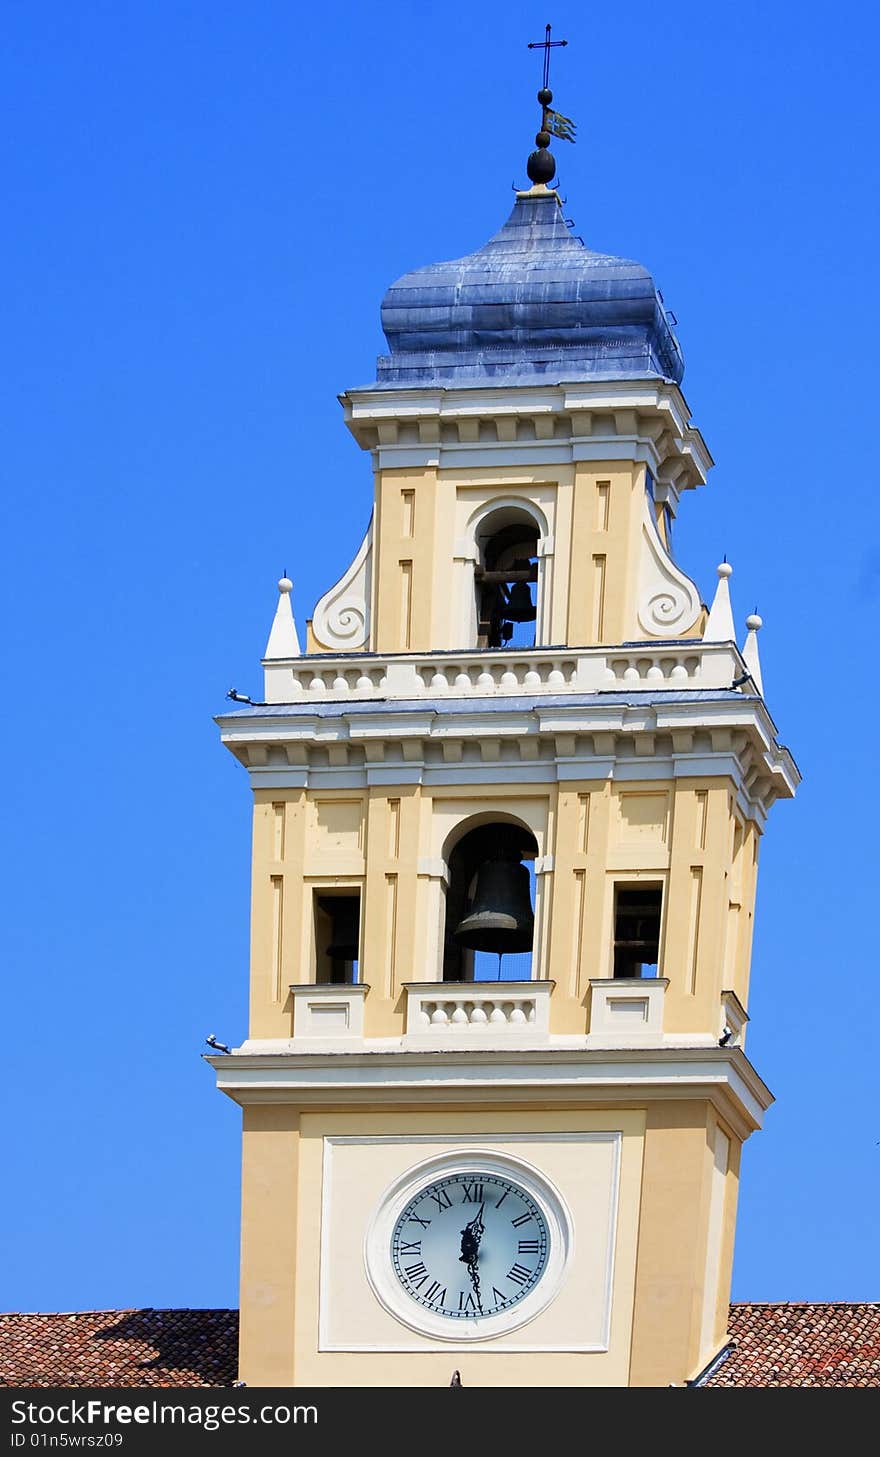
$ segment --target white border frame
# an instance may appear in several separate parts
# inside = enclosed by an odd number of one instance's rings
[[[323,1136],[318,1350],[342,1352],[368,1351],[411,1352],[420,1348],[409,1343],[398,1345],[331,1340],[328,1329],[330,1315],[325,1281],[330,1262],[331,1157],[335,1145],[407,1145],[415,1152],[418,1145],[458,1143],[459,1148],[410,1165],[388,1188],[368,1227],[363,1246],[366,1280],[382,1307],[393,1319],[423,1339],[439,1338],[449,1350],[487,1349],[518,1354],[549,1352],[607,1352],[610,1342],[623,1138],[621,1129],[562,1132],[503,1132],[492,1142],[483,1134],[368,1135],[328,1134]],[[495,1318],[473,1323],[478,1329],[469,1337],[460,1328],[428,1332],[418,1323],[420,1306],[408,1299],[416,1314],[407,1309],[405,1318],[388,1305],[376,1289],[367,1252],[379,1215],[391,1199],[398,1214],[407,1200],[400,1197],[411,1185],[416,1188],[427,1170],[468,1168],[474,1159],[486,1167],[492,1161],[501,1172],[521,1181],[547,1214],[547,1194],[555,1199],[569,1239],[559,1278],[544,1300],[542,1290],[550,1265],[533,1293],[541,1296],[540,1308],[531,1309],[531,1296],[512,1312],[516,1319],[503,1331],[493,1325],[494,1336],[486,1328]],[[503,1144],[568,1142],[611,1143],[612,1151],[602,1328],[599,1341],[554,1341],[531,1345],[496,1345],[496,1338],[530,1322],[546,1309],[558,1293],[574,1257],[574,1223],[566,1203],[547,1177],[525,1161],[503,1152]],[[397,1284],[401,1301],[407,1297],[394,1276],[389,1255],[393,1220],[388,1224],[384,1250],[388,1279]]]
[[[421,1335],[457,1343],[487,1340],[522,1327],[541,1313],[558,1293],[574,1244],[573,1225],[569,1211],[557,1189],[532,1164],[489,1150],[476,1149],[466,1154],[440,1154],[411,1167],[387,1188],[367,1228],[364,1243],[364,1259],[368,1281],[377,1299],[394,1318]],[[392,1234],[400,1215],[412,1198],[425,1186],[459,1173],[477,1174],[482,1173],[505,1177],[522,1188],[540,1209],[547,1229],[549,1250],[544,1271],[532,1291],[510,1309],[482,1319],[451,1321],[424,1308],[408,1296],[394,1273],[391,1257]]]

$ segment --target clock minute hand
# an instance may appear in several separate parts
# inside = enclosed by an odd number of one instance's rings
[[[480,1296],[480,1281],[477,1267],[480,1242],[485,1231],[482,1218],[484,1207],[482,1203],[479,1210],[473,1221],[469,1222],[461,1232],[461,1248],[460,1261],[466,1264],[473,1286],[478,1308],[482,1314],[482,1308]]]

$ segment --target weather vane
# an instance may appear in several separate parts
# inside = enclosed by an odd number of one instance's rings
[[[528,43],[528,49],[543,49],[544,57],[542,86],[536,96],[543,110],[540,129],[535,138],[537,150],[528,157],[527,172],[532,183],[547,185],[553,179],[556,169],[555,159],[548,150],[552,136],[574,143],[576,128],[574,121],[550,107],[554,93],[549,89],[550,55],[552,48],[567,46],[567,40],[551,41],[551,26],[547,24],[544,41]]]

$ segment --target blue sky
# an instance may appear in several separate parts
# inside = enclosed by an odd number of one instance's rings
[[[541,37],[548,14],[512,0],[469,7],[340,4],[322,13],[288,3],[6,0],[2,57],[3,375],[5,738],[4,932],[5,1262],[0,1308],[35,1310],[237,1303],[239,1110],[217,1093],[200,1055],[207,1032],[234,1043],[245,1034],[250,802],[245,774],[220,746],[212,719],[230,685],[257,695],[277,576],[288,568],[299,622],[353,554],[370,511],[371,468],[343,426],[337,393],[373,378],[382,291],[405,269],[476,248],[505,220],[534,134],[539,65],[524,43]],[[682,505],[676,555],[709,595],[726,552],[738,621],[758,606],[767,702],[805,777],[797,801],[774,809],[762,854],[748,1051],[779,1100],[745,1151],[734,1288],[737,1299],[880,1299],[875,1222],[880,1148],[872,904],[877,903],[876,632],[880,586],[872,423],[877,377],[877,9],[871,5],[631,3],[625,8],[564,4],[549,17],[571,44],[553,64],[557,105],[578,122],[578,146],[556,145],[567,212],[589,245],[646,262],[679,320],[687,399],[717,461],[709,486]]]

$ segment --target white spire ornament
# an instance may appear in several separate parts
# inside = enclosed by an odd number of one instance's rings
[[[736,641],[736,633],[730,598],[728,582],[733,570],[732,566],[725,560],[717,566],[718,583],[703,637],[704,641],[713,642]]]
[[[742,652],[742,657],[746,668],[759,695],[763,698],[764,694],[757,635],[763,624],[763,620],[758,614],[752,614],[746,618],[746,625],[748,632]]]
[[[291,605],[292,581],[285,575],[278,581],[279,599],[269,638],[264,655],[264,659],[283,659],[301,657],[301,651]]]

